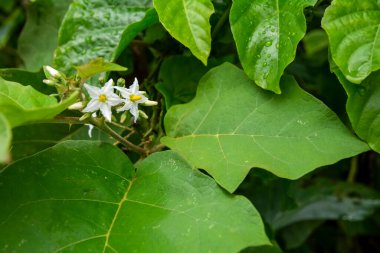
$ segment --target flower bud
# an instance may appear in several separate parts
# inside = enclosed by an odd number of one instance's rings
[[[46,77],[49,78],[51,77],[58,78],[62,77],[61,73],[55,69],[50,66],[45,66],[43,67]]]
[[[50,86],[55,86],[56,82],[52,80],[48,79],[44,79],[43,82],[44,83]]]
[[[148,100],[142,104],[145,106],[156,106],[158,103],[159,102]]]
[[[117,86],[124,87],[126,83],[125,80],[126,79],[120,78],[117,80]]]
[[[68,107],[69,110],[79,110],[83,109],[83,104],[82,102],[79,102],[75,103]]]
[[[148,119],[148,115],[144,112],[140,110],[139,111],[139,116],[140,116],[145,119]]]

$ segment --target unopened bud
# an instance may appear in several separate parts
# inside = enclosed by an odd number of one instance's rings
[[[58,78],[62,77],[61,73],[55,69],[50,66],[45,66],[43,67],[46,77],[49,78],[51,77]]]
[[[78,119],[81,121],[83,121],[89,118],[91,115],[90,113],[86,113],[81,117]]]
[[[124,123],[126,120],[128,115],[126,110],[125,112],[121,114],[120,119],[120,123]]]
[[[83,109],[83,104],[82,102],[79,102],[75,103],[68,107],[69,110],[79,110]]]
[[[148,119],[148,115],[144,112],[140,110],[139,111],[139,116],[140,116],[145,119]]]
[[[52,80],[48,79],[44,79],[43,82],[44,83],[50,86],[55,86],[56,82]]]
[[[117,80],[117,86],[124,87],[126,83],[125,80],[126,79],[120,78]]]
[[[145,106],[156,106],[158,103],[159,102],[148,100],[142,104]]]

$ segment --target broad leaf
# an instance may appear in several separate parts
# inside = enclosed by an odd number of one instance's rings
[[[380,70],[373,73],[363,81],[361,85],[354,84],[348,81],[340,70],[336,66],[334,62],[330,61],[332,70],[336,75],[348,94],[348,98],[346,108],[349,117],[353,128],[359,137],[366,141],[372,149],[379,153],[380,153],[380,78]]]
[[[353,83],[359,84],[373,71],[380,69],[380,2],[373,0],[334,0],[329,8],[327,8],[322,21],[322,25],[329,37],[331,53],[333,59],[348,80]]]
[[[320,166],[334,163],[339,160],[368,150],[368,146],[361,142],[348,131],[335,114],[331,111],[321,102],[299,88],[293,78],[285,76],[282,81],[284,94],[280,96],[265,91],[254,85],[241,70],[230,64],[224,64],[219,67],[213,69],[201,79],[197,92],[197,96],[189,104],[172,106],[165,117],[165,128],[168,136],[162,139],[163,143],[178,152],[196,167],[204,169],[215,178],[218,183],[231,192],[237,188],[252,167],[259,167],[267,170],[278,176],[291,179],[296,179]]]
[[[78,72],[79,76],[84,79],[86,79],[90,77],[103,72],[118,71],[125,71],[128,69],[126,68],[114,63],[103,61],[105,60],[101,58],[97,58],[84,65],[78,66],[75,67]]]
[[[250,0],[234,0],[230,15],[230,21],[240,60],[244,69],[247,74],[256,84],[265,89],[270,90],[278,94],[281,94],[280,84],[280,80],[285,68],[295,57],[297,45],[304,35],[306,30],[306,23],[303,10],[306,6],[314,5],[317,0],[258,0],[254,1]]]
[[[6,81],[0,77],[0,112],[8,119],[9,123],[12,127],[18,126],[28,122],[50,119],[54,117],[76,101],[78,94],[75,93],[69,98],[60,103],[57,102],[56,98],[45,95],[37,91],[30,86],[24,86],[15,82]]]
[[[151,13],[144,18],[148,9],[151,5],[150,1],[120,0],[111,1],[95,0],[74,0],[69,9],[65,17],[59,32],[58,50],[56,50],[55,63],[60,70],[71,73],[73,70],[73,66],[85,64],[91,60],[101,57],[108,61],[113,61],[137,34],[137,33],[154,22],[154,14]],[[123,43],[119,45],[121,39]]]
[[[33,71],[37,71],[44,65],[48,65],[52,64],[54,51],[56,49],[58,40],[58,30],[61,24],[63,18],[72,0],[56,1],[58,0],[37,0],[35,1],[29,1],[27,7],[27,21],[18,41],[18,50],[24,62],[26,69]]]
[[[47,84],[43,83],[43,79],[45,79],[45,75],[43,71],[41,70],[38,72],[29,72],[24,70],[18,69],[12,68],[14,69],[0,69],[0,77],[8,81],[16,82],[26,86],[30,85],[31,86],[35,89],[40,92],[48,95],[51,94],[56,93],[56,89],[54,87],[46,85]]]
[[[196,1],[190,0],[173,0],[169,1],[165,0],[154,0],[154,6],[161,22],[168,32],[176,39],[191,50],[194,56],[200,60],[207,66],[207,61],[211,48],[211,26],[209,21],[211,14],[215,11],[211,0],[200,0]]]
[[[162,81],[155,86],[162,93],[165,98],[166,108],[170,108],[172,105],[185,103],[190,101],[195,95],[196,89],[199,81],[202,76],[207,72],[208,68],[203,65],[199,61],[192,57],[180,56],[174,56],[165,60],[162,64],[159,75],[159,80]]]
[[[192,171],[190,166],[173,152],[156,153],[137,165],[137,173],[126,155],[112,145],[81,141],[72,141],[59,144],[37,155],[19,161],[4,169],[0,174],[0,197],[2,204],[0,211],[0,245],[7,251],[30,252],[36,249],[42,252],[149,252],[153,250],[157,252],[237,252],[244,247],[269,244],[260,216],[249,201],[243,197],[229,195],[217,186],[211,178],[197,171]]]
[[[10,160],[9,149],[12,136],[11,129],[11,128],[7,120],[4,115],[0,113],[0,164],[6,162],[8,162]]]

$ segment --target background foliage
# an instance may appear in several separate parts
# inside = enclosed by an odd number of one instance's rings
[[[0,197],[0,252],[174,252],[263,252],[276,253],[379,252],[380,164],[380,42],[380,3],[375,0],[272,0],[268,1],[228,0],[153,0],[63,0],[1,0],[0,5]],[[134,124],[124,115],[114,117],[114,124],[98,124],[90,139],[81,111],[65,110],[78,99],[81,91],[61,93],[62,101],[52,96],[57,90],[44,84],[43,65],[51,65],[66,74],[74,84],[86,82],[98,86],[107,78],[124,78],[129,85],[136,76],[151,99],[159,102],[158,106],[144,110],[149,117]],[[139,154],[124,146],[118,135],[143,149],[145,153]]]

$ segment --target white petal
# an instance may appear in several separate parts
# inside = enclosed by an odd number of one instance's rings
[[[132,106],[132,102],[131,102],[127,100],[123,101],[125,102],[124,106],[118,109],[117,112],[126,111],[126,110],[130,110],[131,106]]]
[[[129,88],[131,93],[134,94],[138,94],[139,90],[139,84],[137,78],[135,78],[133,83]]]
[[[102,89],[102,91],[103,93],[108,95],[108,94],[112,92],[113,94],[113,83],[114,83],[112,79],[108,80],[110,81],[107,81]]]
[[[140,100],[136,101],[136,103],[143,103],[149,100],[148,99],[148,98],[141,94],[138,95],[142,97]]]
[[[139,115],[138,108],[137,104],[133,104],[130,109],[130,113],[133,115],[134,119],[134,123],[136,123],[137,120]]]
[[[114,106],[119,104],[123,102],[123,100],[121,98],[114,94],[111,94],[113,95],[107,97],[107,102],[110,106]]]
[[[98,97],[101,93],[99,88],[97,87],[86,84],[84,84],[84,86],[88,92],[91,98],[98,98]]]
[[[96,100],[94,99],[90,101],[87,105],[82,111],[83,112],[93,112],[98,110],[100,106],[100,103]]]
[[[106,120],[110,122],[111,120],[111,115],[112,115],[111,111],[111,107],[104,103],[103,102],[100,106],[100,111],[101,111],[103,116],[104,116]]]
[[[123,87],[119,87],[115,86],[117,87],[113,87],[122,93],[120,94],[125,98],[129,98],[130,93],[131,95],[130,89],[128,89]]]

